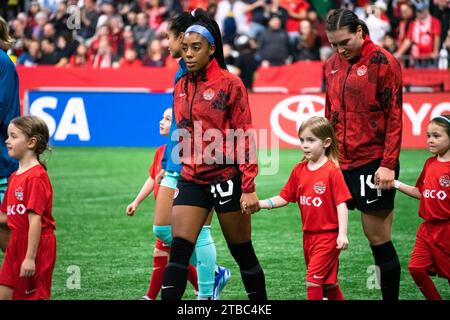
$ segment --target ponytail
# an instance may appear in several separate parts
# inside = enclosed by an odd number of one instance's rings
[[[199,8],[192,12],[193,16],[193,24],[197,24],[202,26],[206,28],[210,32],[214,39],[214,44],[216,48],[214,55],[214,57],[221,68],[226,70],[227,69],[224,57],[223,50],[223,44],[219,26],[215,20],[209,16],[207,12],[200,8]]]
[[[181,33],[185,32],[188,27],[194,23],[194,18],[192,14],[188,12],[182,12],[171,19],[169,20],[168,29],[173,32],[176,37]]]

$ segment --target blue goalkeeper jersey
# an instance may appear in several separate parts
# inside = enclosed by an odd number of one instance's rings
[[[0,49],[0,177],[8,177],[10,174],[18,169],[18,162],[14,159],[8,156],[8,151],[6,147],[7,129],[10,122],[13,118],[20,116],[19,87],[19,81],[15,66],[9,57],[4,51]]]
[[[172,119],[169,136],[169,142],[167,143],[162,161],[162,168],[169,172],[181,173],[182,167],[179,157],[179,145],[178,147],[179,138],[177,129],[177,125],[175,119],[175,107],[173,104],[173,98],[172,100]],[[179,64],[179,68],[175,76],[174,86],[180,78],[188,72],[187,67],[183,59],[180,59]]]

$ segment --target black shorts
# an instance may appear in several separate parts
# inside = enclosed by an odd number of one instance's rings
[[[207,209],[209,213],[213,207],[217,213],[222,213],[236,211],[240,211],[240,199],[242,194],[241,179],[239,174],[231,179],[217,184],[205,185],[197,184],[186,180],[180,177],[177,185],[178,193],[174,199],[173,206],[182,205],[201,207]]]
[[[342,170],[344,177],[353,199],[347,202],[349,210],[354,210],[355,208],[363,212],[367,212],[385,210],[394,210],[394,202],[396,191],[396,189],[386,190],[381,190],[374,187],[374,174],[381,164],[381,158],[368,164],[353,170]],[[395,172],[395,179],[397,179],[399,175],[399,164],[396,165]]]

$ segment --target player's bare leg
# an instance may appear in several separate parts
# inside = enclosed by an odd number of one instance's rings
[[[5,252],[7,247],[10,235],[10,231],[6,224],[0,224],[0,247],[3,252]]]
[[[12,300],[13,293],[13,289],[7,286],[1,285],[0,286],[0,300]]]

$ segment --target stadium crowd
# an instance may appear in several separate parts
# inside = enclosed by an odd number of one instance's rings
[[[218,23],[224,40],[224,51],[230,71],[240,74],[247,87],[251,87],[251,78],[257,67],[278,66],[302,60],[326,60],[332,52],[325,34],[325,19],[331,10],[341,7],[351,8],[367,23],[373,41],[389,50],[407,67],[447,69],[450,50],[450,0],[336,0],[114,0],[2,0],[2,14],[8,21],[12,35],[18,41],[9,53],[18,65],[30,66],[39,65],[53,65],[60,67],[129,68],[142,66],[165,67],[177,67],[176,61],[168,54],[165,30],[169,19],[183,10],[191,10],[201,7],[208,11]]]

